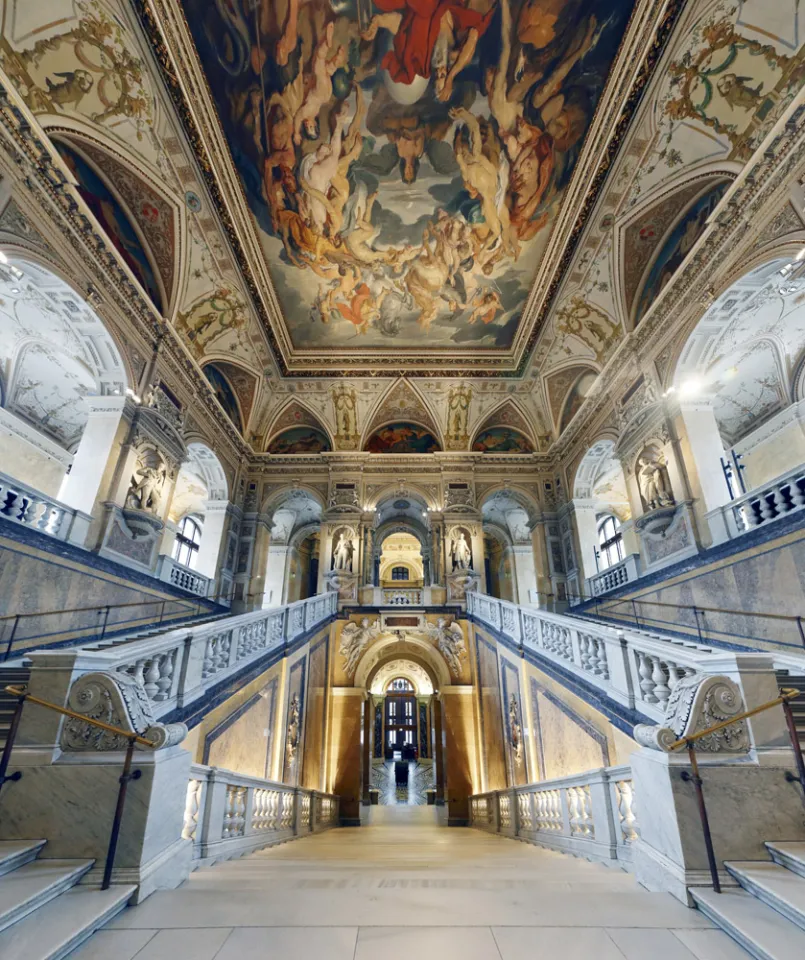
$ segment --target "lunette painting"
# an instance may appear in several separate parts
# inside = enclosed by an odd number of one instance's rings
[[[290,337],[295,348],[406,347],[510,348],[521,320],[522,310],[634,5],[633,0],[183,0],[186,16],[259,234]]]

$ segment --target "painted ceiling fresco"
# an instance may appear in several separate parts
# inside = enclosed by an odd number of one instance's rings
[[[630,0],[295,0],[255,3],[244,0],[184,0],[184,9],[263,247],[292,343],[297,348],[511,348],[525,302],[632,9]]]

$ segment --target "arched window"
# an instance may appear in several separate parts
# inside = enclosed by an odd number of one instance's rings
[[[191,568],[195,567],[201,536],[201,527],[197,520],[189,516],[185,516],[180,522],[174,545],[173,558],[178,563]]]
[[[598,528],[599,548],[599,563],[602,570],[608,568],[624,559],[623,537],[619,520],[614,516],[608,515],[599,520]]]
[[[405,581],[409,580],[409,572],[407,567],[403,566],[394,566],[391,571],[391,577],[392,581]]]
[[[404,678],[394,678],[388,685],[387,688],[387,693],[414,693],[415,691],[414,687],[411,682]]]

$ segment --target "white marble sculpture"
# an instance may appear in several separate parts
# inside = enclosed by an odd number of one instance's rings
[[[436,640],[438,649],[446,661],[454,677],[459,677],[461,673],[461,660],[466,654],[466,650],[462,628],[456,621],[450,622],[445,618],[439,617],[435,625],[427,623],[428,634]]]
[[[161,501],[163,488],[168,473],[164,467],[159,468],[146,466],[138,470],[139,480],[136,476],[132,478],[126,501],[135,508],[157,515]]]
[[[512,750],[512,754],[515,764],[519,766],[522,762],[523,758],[523,749],[522,728],[518,701],[514,694],[511,694],[509,704],[509,718],[510,740]]]
[[[286,763],[290,769],[296,761],[300,737],[300,700],[298,694],[294,693],[290,701],[288,711],[288,723],[286,731]]]
[[[638,480],[641,493],[648,509],[656,509],[673,503],[667,476],[667,469],[664,458],[660,455],[651,456],[647,455],[639,458]]]
[[[345,570],[352,571],[353,567],[353,552],[354,550],[352,540],[347,538],[345,534],[341,533],[333,552],[333,569],[338,570]]]
[[[339,651],[344,659],[344,670],[347,676],[351,678],[354,674],[361,656],[367,645],[381,633],[380,621],[376,620],[372,624],[368,617],[363,617],[359,624],[352,622],[346,624],[342,631]]]
[[[452,541],[451,546],[451,550],[452,566],[453,570],[467,570],[471,568],[471,551],[463,533],[459,533],[457,538]]]

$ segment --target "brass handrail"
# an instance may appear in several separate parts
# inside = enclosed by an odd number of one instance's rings
[[[12,686],[5,686],[4,692],[52,710],[66,716],[83,721],[89,724],[130,739],[142,745],[155,748],[158,744],[145,738],[104,722],[86,716],[29,694],[24,689]]]
[[[799,696],[801,691],[791,688],[781,688],[781,696],[740,714],[726,721],[720,722],[692,735],[678,739],[668,746],[668,750],[675,750],[682,746],[688,745],[735,723],[758,714],[766,710],[785,703]]]
[[[783,708],[786,724],[794,755],[797,772],[796,776],[789,771],[785,771],[785,779],[789,782],[799,782],[803,792],[803,800],[805,804],[805,760],[790,702],[799,696],[802,691],[792,688],[781,688],[779,697],[739,714],[728,720],[714,724],[704,730],[678,739],[667,746],[670,752],[683,746],[687,747],[691,771],[681,771],[682,780],[693,783],[703,832],[703,836],[714,893],[721,893],[721,889],[709,820],[703,790],[703,782],[699,769],[695,748],[696,742],[713,733],[779,705]]]
[[[128,785],[131,780],[140,779],[141,770],[132,770],[134,748],[137,743],[152,748],[157,748],[156,743],[134,733],[96,719],[85,716],[51,702],[29,694],[25,689],[13,686],[5,686],[4,691],[18,698],[18,703],[11,721],[0,762],[0,790],[7,781],[19,781],[22,777],[22,770],[17,770],[9,776],[6,775],[25,703],[30,702],[68,717],[77,719],[104,730],[126,738],[127,746],[122,772],[120,776],[117,800],[110,836],[101,889],[106,890],[111,884],[111,878],[122,822],[123,813]]]

